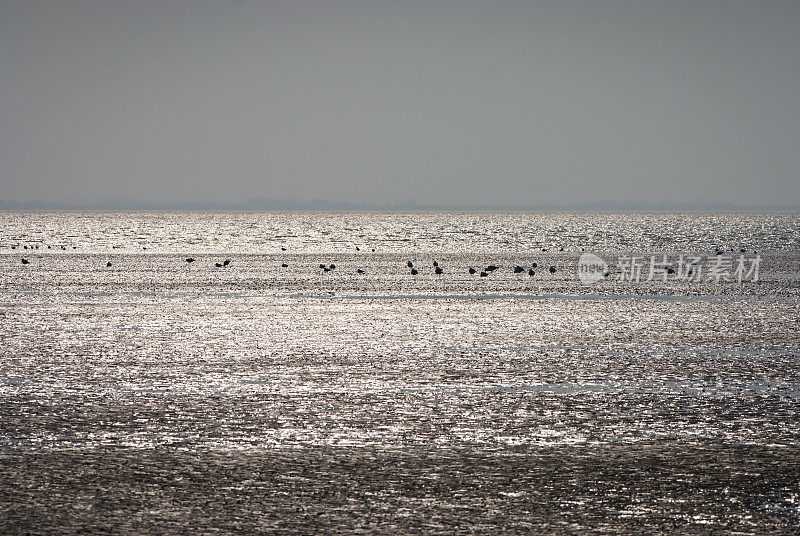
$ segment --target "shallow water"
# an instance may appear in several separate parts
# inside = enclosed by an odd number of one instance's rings
[[[457,213],[154,213],[0,212],[0,498],[0,523],[11,532],[205,533],[214,531],[427,532],[543,531],[568,533],[681,532],[793,533],[800,520],[800,219],[797,214]],[[616,273],[589,286],[577,279],[578,258],[585,250],[599,254],[613,268],[625,254],[714,254],[718,247],[734,258],[743,249],[762,258],[758,282],[619,281]],[[494,263],[501,269],[483,278],[466,270]],[[513,273],[512,266],[538,264],[535,275]],[[405,263],[412,260],[421,273],[412,277]],[[434,259],[445,269],[440,276],[432,272]]]

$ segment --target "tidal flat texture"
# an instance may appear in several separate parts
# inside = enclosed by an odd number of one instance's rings
[[[697,534],[797,534],[800,519],[800,215],[793,213],[648,214],[624,213],[186,213],[0,212],[0,534],[416,533]],[[679,255],[703,258],[703,273],[696,281],[663,272],[648,280],[650,265],[676,265]],[[590,251],[608,263],[608,274],[588,284],[579,279],[580,257]],[[733,271],[742,256],[751,265],[757,255],[760,273],[737,279]],[[730,261],[730,277],[713,280],[708,272],[718,257]],[[624,272],[630,257],[642,257],[642,277],[635,281]]]

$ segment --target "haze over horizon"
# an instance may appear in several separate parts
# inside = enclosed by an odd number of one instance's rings
[[[159,203],[208,201],[233,204],[254,197],[381,204],[413,199],[421,205],[518,205],[577,204],[610,200],[647,203],[704,201],[740,205],[800,205],[800,2],[699,1],[690,3],[637,1],[549,2],[269,2],[237,1],[111,2],[26,0],[0,2],[0,200],[14,202],[95,203],[119,197]]]

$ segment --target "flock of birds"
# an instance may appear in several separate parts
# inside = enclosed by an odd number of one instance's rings
[[[500,269],[497,265],[491,264],[483,268],[476,268],[469,266],[467,270],[469,274],[473,275],[477,273],[481,277],[487,277],[492,273]],[[536,274],[535,270],[538,266],[537,262],[532,262],[530,267],[524,267],[520,265],[515,265],[512,269],[515,274],[526,273],[532,277]],[[407,268],[410,269],[410,275],[415,276],[419,274],[419,270],[410,259],[406,264]],[[434,274],[439,275],[444,274],[444,270],[437,260],[432,262]],[[336,265],[332,263],[330,264],[318,264],[319,268],[324,272],[329,272],[336,269]],[[231,259],[226,259],[223,261],[214,263],[215,268],[225,268],[231,264]],[[197,259],[193,257],[187,257],[184,261],[188,264],[194,263]],[[551,265],[547,270],[553,275],[556,271],[556,267]],[[357,268],[354,273],[361,274],[367,273],[363,268]],[[24,265],[30,264],[30,260],[23,257],[20,262]],[[286,269],[289,265],[286,262],[282,262],[281,267]],[[108,268],[112,267],[112,262],[107,260],[106,267]],[[38,245],[36,246],[31,246],[30,249],[39,249]],[[281,251],[286,251],[287,247],[281,247]],[[356,246],[356,251],[360,251],[360,247]],[[61,249],[65,250],[66,246],[61,246]],[[23,249],[29,249],[27,245]],[[13,250],[17,246],[12,246]],[[52,247],[48,245],[48,250]],[[72,249],[77,249],[74,245]],[[375,252],[374,247],[371,251]]]
[[[501,267],[491,264],[482,269],[469,266],[467,270],[469,274],[473,275],[479,273],[479,277],[488,277],[489,274],[497,270]],[[433,261],[434,274],[441,275],[444,273],[444,269],[439,265],[438,261]],[[406,265],[410,270],[410,274],[413,276],[419,273],[413,262],[409,260]],[[537,262],[533,262],[527,270],[528,275],[532,277],[536,274],[535,270],[538,266]],[[520,265],[513,266],[513,272],[517,274],[526,272],[526,268]],[[556,271],[555,266],[550,266],[548,270],[553,275]],[[362,271],[358,270],[358,273],[363,273]]]
[[[480,277],[487,277],[492,273],[499,269],[499,266],[491,264],[483,268],[476,268],[469,266],[467,270],[469,274],[473,275],[478,273]],[[519,265],[515,265],[512,269],[514,274],[526,273],[531,277],[535,276],[538,264],[533,261],[530,267],[526,267]],[[419,270],[414,265],[410,259],[406,265],[410,271],[410,275],[415,276],[419,274]],[[324,272],[329,272],[336,269],[336,264],[319,264],[319,268]],[[440,266],[438,261],[433,261],[433,267],[435,275],[440,275],[444,274],[444,269]],[[214,263],[215,268],[225,268],[231,264],[231,259],[226,259],[223,261]],[[23,249],[29,250],[39,249],[39,245],[23,246]],[[185,262],[189,265],[197,260],[193,257],[186,257]],[[557,271],[556,267],[551,265],[547,270],[551,275]],[[24,265],[30,264],[30,260],[23,257],[20,262]],[[725,251],[718,248],[714,251],[716,255],[722,255]],[[363,274],[367,272],[363,269],[359,268],[354,271],[358,274]],[[675,271],[671,268],[665,267],[671,275]],[[113,266],[110,260],[106,264],[107,269]],[[286,262],[283,262],[280,267],[285,268],[289,266]],[[68,246],[61,245],[60,248],[65,251]],[[280,247],[283,252],[287,251],[287,247]],[[747,252],[745,248],[740,248],[741,253]],[[355,250],[360,252],[360,248],[356,245]],[[15,250],[17,246],[12,245],[11,248]],[[544,247],[541,251],[548,251]],[[71,249],[77,249],[75,245]],[[730,251],[736,251],[732,247]],[[560,251],[564,251],[563,246]],[[371,252],[375,252],[374,247]],[[46,248],[51,249],[49,245]]]

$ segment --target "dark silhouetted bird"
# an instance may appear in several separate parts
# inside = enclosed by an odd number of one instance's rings
[[[106,267],[111,267],[112,265],[112,264],[109,260],[106,265]]]
[[[335,264],[330,264],[329,269],[332,270],[336,268]]]
[[[485,271],[490,272],[494,271],[498,269],[498,267],[494,265],[490,265],[485,268]]]
[[[442,268],[437,266],[436,268],[435,266],[435,272],[437,275],[441,275],[443,273],[443,269]]]
[[[195,261],[195,259],[190,257],[191,258],[187,258],[184,260],[188,263],[191,263]]]
[[[470,274],[475,274],[477,272],[473,267],[469,267],[469,270],[468,270]]]
[[[438,261],[433,261],[433,265],[434,267],[438,267],[439,265]]]
[[[228,266],[231,262],[231,260],[229,259],[225,259],[227,260],[224,260],[223,264],[224,266]]]
[[[288,249],[285,247],[281,247],[282,252],[283,251],[285,251]]]
[[[319,264],[319,268],[322,269],[326,269],[326,266],[323,264]]]
[[[288,267],[288,264],[284,263],[283,264],[282,262],[281,267]]]
[[[418,273],[418,271],[416,269],[412,268],[410,273],[412,274],[410,275],[417,275]]]
[[[21,261],[21,263],[26,265],[29,264],[30,261],[28,259],[22,258]]]
[[[223,267],[223,264],[218,262],[216,264],[215,262],[215,267],[219,268]]]
[[[533,268],[537,268],[537,266],[538,266],[536,262],[532,262],[532,266]]]
[[[530,276],[534,276],[535,274],[535,272],[533,268],[530,268],[528,271],[528,275]]]
[[[485,271],[483,271],[479,273],[480,277],[487,277],[488,275],[489,274]]]
[[[407,265],[409,268],[413,268],[413,264],[410,260],[409,262],[408,260]]]
[[[355,248],[356,251],[360,251],[360,249],[357,245]]]
[[[365,273],[363,269],[358,269],[355,271],[359,274],[361,274]]]
[[[556,272],[556,270],[555,266],[550,266],[549,268],[549,272],[552,274]]]
[[[522,267],[518,265],[514,267],[514,273],[520,273],[524,272],[524,268],[522,268]]]

